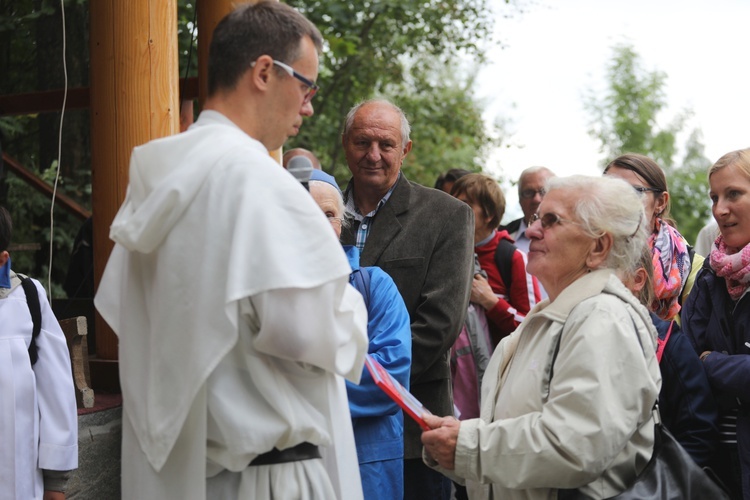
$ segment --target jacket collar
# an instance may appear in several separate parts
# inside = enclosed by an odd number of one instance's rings
[[[376,262],[392,240],[402,229],[401,216],[408,211],[413,188],[402,171],[388,200],[378,211],[373,220],[373,226],[367,238],[364,249],[361,255],[361,260],[371,265]],[[346,200],[352,194],[353,184],[351,179],[344,194]]]
[[[534,307],[527,316],[539,315],[557,322],[565,322],[574,307],[586,300],[602,293],[608,293],[614,295],[637,308],[638,301],[622,283],[612,269],[599,269],[586,274],[575,281],[562,291],[555,301],[551,303],[547,300],[542,301]]]

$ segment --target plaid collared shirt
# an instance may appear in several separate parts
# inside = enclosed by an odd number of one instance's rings
[[[399,172],[399,176],[396,182],[378,203],[374,210],[363,216],[354,203],[353,186],[352,187],[347,200],[345,208],[348,213],[356,220],[360,222],[356,235],[355,246],[363,253],[366,240],[368,236],[375,216],[381,207],[387,202],[400,178],[401,174]]]

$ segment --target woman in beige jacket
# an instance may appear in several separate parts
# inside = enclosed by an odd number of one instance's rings
[[[537,277],[550,296],[535,307],[515,332],[500,343],[487,369],[483,382],[481,418],[459,422],[451,417],[425,417],[432,430],[422,433],[426,462],[454,479],[466,482],[471,499],[556,499],[560,489],[579,489],[592,498],[610,498],[628,487],[652,456],[654,434],[652,411],[662,381],[654,354],[656,333],[647,312],[617,278],[617,273],[631,268],[641,255],[647,238],[642,205],[635,191],[620,179],[575,176],[550,179],[547,193],[527,232],[530,239],[528,271]]]

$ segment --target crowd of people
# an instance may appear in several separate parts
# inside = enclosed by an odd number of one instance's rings
[[[370,99],[355,105],[344,118],[341,145],[351,177],[343,183],[324,171],[313,151],[297,148],[284,155],[284,166],[299,155],[312,165],[309,181],[299,182],[267,154],[281,147],[312,113],[322,35],[305,17],[284,3],[268,1],[236,8],[215,27],[209,53],[209,95],[197,120],[177,136],[155,140],[133,150],[127,195],[109,231],[115,245],[96,293],[96,308],[118,336],[123,409],[122,497],[128,499],[487,499],[610,498],[629,487],[653,456],[655,411],[696,463],[711,470],[730,498],[750,500],[750,196],[750,148],[725,154],[707,172],[714,223],[700,253],[681,235],[669,213],[670,199],[666,174],[650,157],[628,153],[610,161],[601,177],[558,177],[547,167],[530,167],[519,177],[518,194],[523,216],[501,227],[506,198],[494,178],[457,167],[442,174],[432,189],[410,181],[401,166],[412,148],[411,126],[402,109],[387,99]],[[39,284],[10,269],[10,215],[0,206],[0,368],[0,434],[5,445],[0,457],[1,498],[64,500],[65,482],[77,465],[75,403],[65,342]],[[409,392],[429,410],[412,420],[380,385]],[[30,303],[28,282],[40,298],[41,320]],[[374,362],[390,376],[368,371]]]

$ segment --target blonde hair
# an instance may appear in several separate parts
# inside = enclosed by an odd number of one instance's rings
[[[734,165],[738,167],[746,176],[750,178],[750,148],[743,149],[737,150],[725,154],[709,168],[707,176],[710,180],[711,175],[720,170],[728,166]]]

